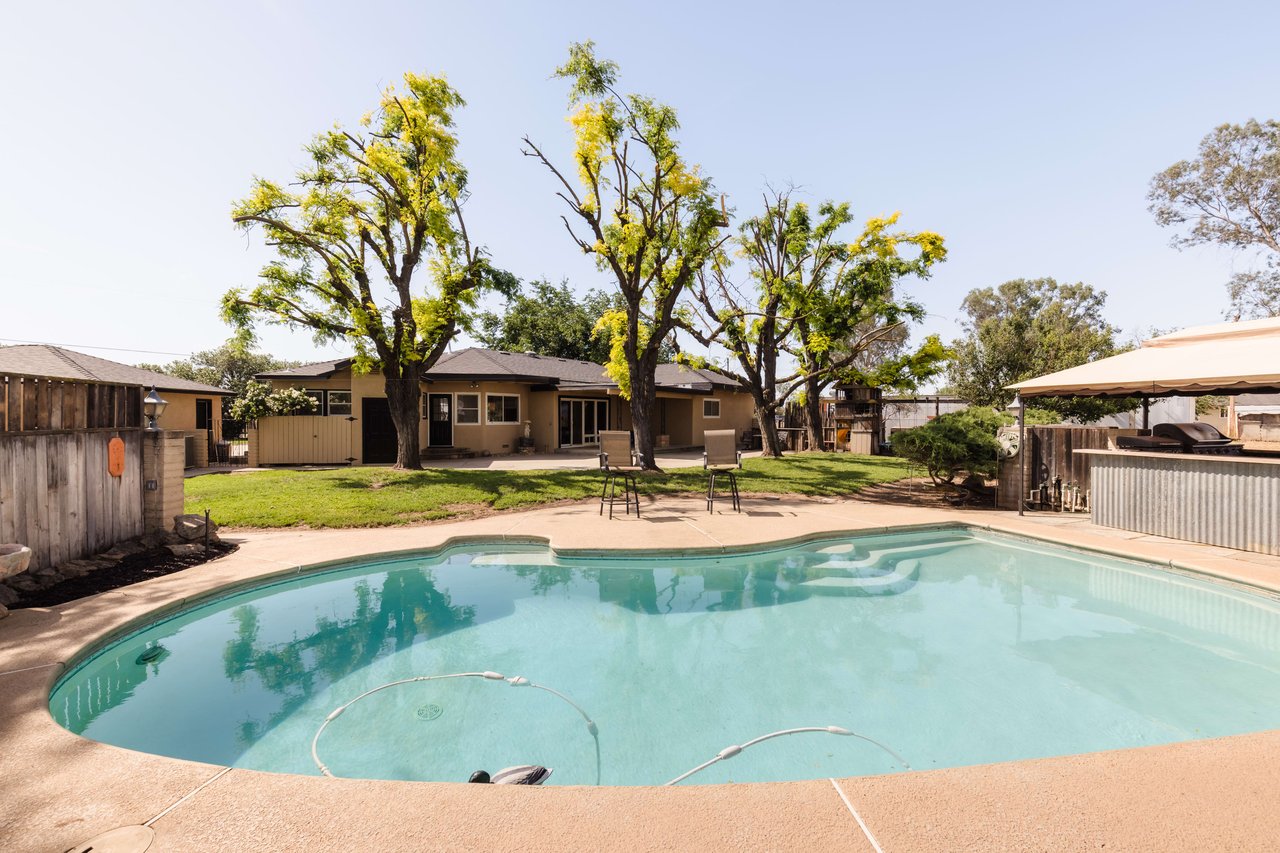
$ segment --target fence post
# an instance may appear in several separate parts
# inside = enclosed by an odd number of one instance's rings
[[[254,468],[260,467],[260,435],[258,426],[255,421],[252,426],[247,429],[248,449],[246,461],[247,467]]]
[[[143,431],[143,485],[144,533],[160,533],[172,530],[174,517],[182,513],[184,496],[185,433],[180,430]]]

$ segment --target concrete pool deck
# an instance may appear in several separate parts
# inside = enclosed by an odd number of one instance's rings
[[[707,513],[701,499],[665,497],[644,504],[644,517],[601,519],[592,504],[575,504],[426,526],[342,531],[281,530],[227,533],[242,546],[232,555],[190,570],[55,607],[14,611],[0,627],[0,850],[67,850],[115,827],[148,823],[155,834],[149,850],[419,849],[424,850],[624,849],[883,850],[1264,850],[1280,839],[1280,731],[1038,760],[848,779],[667,788],[524,788],[330,779],[231,769],[135,752],[84,740],[58,726],[46,710],[48,691],[67,663],[86,645],[161,608],[173,607],[223,586],[318,563],[375,553],[431,548],[457,537],[543,537],[558,549],[644,548],[712,549],[784,540],[822,532],[872,532],[900,526],[961,523],[1134,557],[1280,591],[1280,559],[1098,528],[1079,516],[1017,516],[1011,513],[938,510],[848,501],[744,498],[744,513]]]

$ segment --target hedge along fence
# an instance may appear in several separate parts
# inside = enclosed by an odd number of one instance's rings
[[[0,374],[0,543],[22,543],[33,549],[32,570],[87,556],[143,533],[143,388],[135,386]],[[121,440],[115,447],[119,475],[111,473],[112,439]]]

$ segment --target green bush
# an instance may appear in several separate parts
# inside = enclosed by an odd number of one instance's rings
[[[963,472],[991,478],[996,475],[998,446],[995,437],[999,428],[1012,422],[1012,417],[988,408],[973,407],[959,412],[941,415],[928,423],[919,427],[894,433],[889,439],[894,453],[925,466],[934,484],[952,483]]]
[[[253,421],[259,418],[274,415],[313,414],[317,409],[317,401],[299,389],[290,388],[272,393],[268,385],[250,380],[246,385],[240,396],[235,399],[230,407],[231,418],[244,421]]]

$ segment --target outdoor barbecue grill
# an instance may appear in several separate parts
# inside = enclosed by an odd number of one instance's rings
[[[1182,447],[1182,452],[1204,454],[1236,455],[1240,453],[1242,445],[1234,442],[1208,423],[1161,423],[1153,427],[1153,437],[1167,439],[1179,442]]]

